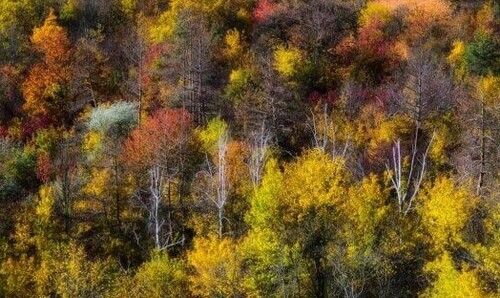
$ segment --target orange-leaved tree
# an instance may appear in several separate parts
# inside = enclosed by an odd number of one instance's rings
[[[31,40],[35,49],[41,56],[41,60],[32,67],[27,78],[23,84],[23,93],[25,100],[24,109],[33,117],[43,117],[48,118],[57,123],[63,120],[67,120],[69,115],[69,108],[68,103],[70,90],[69,89],[69,82],[71,75],[70,67],[71,53],[70,42],[66,30],[58,24],[54,10],[51,10],[43,25],[34,29]]]

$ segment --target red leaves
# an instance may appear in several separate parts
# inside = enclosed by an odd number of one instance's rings
[[[323,94],[317,91],[313,91],[309,96],[308,98],[308,102],[311,106],[315,106],[327,104],[330,106],[333,105],[338,98],[337,94],[333,91],[328,91],[327,93]]]
[[[173,109],[169,110],[161,109],[156,111],[153,115],[145,119],[140,126],[132,132],[130,138],[126,141],[124,149],[124,161],[131,166],[139,166],[150,165],[157,162],[163,158],[168,158],[182,150],[182,146],[187,143],[193,124],[191,115],[185,109]]]
[[[253,13],[253,19],[258,23],[264,21],[274,13],[276,8],[274,4],[269,1],[271,0],[259,0],[259,1],[256,8]]]

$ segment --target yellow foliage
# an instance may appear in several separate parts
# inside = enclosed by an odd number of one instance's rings
[[[298,72],[300,67],[303,62],[302,54],[298,49],[282,46],[276,48],[274,55],[274,66],[277,71],[285,78],[289,78],[293,76]]]
[[[90,196],[96,197],[100,197],[105,194],[109,186],[109,182],[111,178],[111,173],[109,169],[104,169],[100,170],[98,169],[94,169],[90,180],[87,184],[83,189],[84,193]]]
[[[226,34],[224,39],[225,41],[225,47],[224,52],[228,59],[232,59],[232,60],[236,59],[244,54],[245,47],[244,42],[242,39],[241,33],[236,29],[230,29],[232,30],[228,30]]]
[[[38,216],[38,220],[47,225],[53,213],[54,205],[54,192],[53,187],[46,185],[42,185],[39,191],[39,203],[36,207],[36,215]]]
[[[216,156],[217,156],[219,148],[219,144],[228,133],[228,126],[226,122],[219,117],[210,120],[205,129],[198,131],[198,137],[202,143],[204,150]]]
[[[434,131],[434,135],[429,152],[429,158],[433,161],[435,165],[442,165],[448,162],[448,158],[449,149],[456,143],[459,138],[456,125],[457,121],[454,117],[454,113],[447,113],[436,119],[432,119],[428,122],[424,124],[428,132],[429,131]]]
[[[165,41],[172,37],[174,33],[175,33],[180,22],[184,22],[189,21],[200,22],[202,19],[194,19],[198,16],[203,15],[209,15],[221,8],[224,4],[224,0],[174,0],[169,2],[169,9],[162,14],[150,29],[149,36],[153,43],[160,43]]]
[[[494,105],[500,102],[500,77],[491,75],[480,78],[477,84],[476,89],[477,96],[480,101],[487,105]]]
[[[462,41],[457,41],[453,42],[453,47],[450,53],[447,58],[448,63],[454,68],[456,77],[459,79],[464,77],[467,71],[466,67],[465,58],[466,46],[464,42]]]
[[[488,295],[482,292],[473,270],[460,270],[455,268],[453,261],[448,252],[444,252],[439,258],[425,265],[424,270],[427,274],[435,276],[435,278],[430,287],[425,290],[420,296],[423,298],[445,298],[443,297],[458,298],[464,297],[473,298],[482,298],[489,297]]]
[[[14,247],[16,251],[21,252],[27,252],[30,247],[35,244],[34,238],[32,234],[32,228],[30,224],[21,221],[15,224],[15,231],[13,237],[15,241]]]
[[[121,0],[120,3],[122,7],[122,8],[127,14],[132,15],[135,10],[135,9],[137,5],[137,0]]]
[[[422,222],[428,233],[435,249],[440,251],[451,245],[452,246],[458,243],[462,243],[462,237],[461,232],[468,220],[470,213],[476,202],[476,198],[472,195],[463,187],[456,186],[452,178],[439,177],[432,186],[427,186],[418,199],[420,202],[419,210],[422,217]]]
[[[389,21],[391,17],[391,12],[387,6],[380,3],[376,1],[370,1],[367,5],[361,12],[359,19],[359,26],[361,27],[367,25],[374,20],[379,21],[385,23]]]
[[[339,205],[346,195],[346,191],[345,184],[349,177],[344,165],[344,161],[339,158],[332,159],[326,154],[318,150],[312,150],[299,157],[297,161],[288,165],[285,170],[285,183],[287,186],[287,190],[283,197],[289,209],[285,216],[288,217],[292,216],[291,220],[296,220],[300,222],[309,212],[314,211],[317,216],[327,215],[330,209]]]
[[[474,250],[483,266],[481,266],[480,270],[485,272],[490,275],[497,284],[500,284],[500,202],[496,202],[484,222],[484,225],[486,229],[486,240],[481,244],[474,245]]]
[[[349,244],[347,257],[352,258],[359,257],[360,255],[368,257],[373,252],[372,247],[376,239],[376,235],[382,221],[386,217],[389,207],[385,205],[388,195],[387,191],[383,190],[376,175],[371,175],[363,180],[362,182],[349,188],[347,199],[342,206],[342,210],[347,219],[343,232],[345,237]]]
[[[22,255],[19,260],[9,258],[0,264],[0,276],[3,278],[2,283],[1,293],[5,295],[5,297],[34,297],[32,279],[34,273],[35,261],[33,257],[29,257]]]
[[[102,149],[103,141],[103,136],[101,132],[95,131],[92,130],[87,133],[84,138],[82,148],[84,151],[91,159],[95,157]]]
[[[135,284],[133,297],[155,298],[168,297],[178,297],[187,296],[186,290],[188,281],[186,271],[182,264],[178,261],[170,259],[165,252],[154,252],[152,259],[141,265],[135,276]]]
[[[193,250],[187,254],[189,263],[194,268],[194,273],[191,277],[192,290],[195,295],[199,295],[203,297],[235,297],[239,295],[242,290],[242,284],[241,259],[238,247],[236,243],[229,239],[219,239],[214,236],[210,236],[212,237],[195,240]]]
[[[495,8],[493,3],[494,2],[490,0],[485,2],[481,10],[477,13],[476,18],[476,22],[477,30],[488,33],[493,33],[496,19],[495,12]]]

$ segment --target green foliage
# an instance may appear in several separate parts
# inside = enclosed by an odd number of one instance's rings
[[[38,183],[35,172],[36,162],[36,158],[35,151],[29,147],[23,149],[13,145],[5,140],[0,140],[2,148],[0,154],[0,198],[2,201],[17,200],[22,199],[30,191],[36,187]]]
[[[473,42],[468,45],[465,54],[465,59],[467,67],[471,74],[478,75],[486,75],[490,73],[496,75],[500,75],[500,44],[497,37],[485,32],[477,32]]]

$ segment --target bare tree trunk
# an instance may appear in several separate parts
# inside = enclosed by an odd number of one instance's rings
[[[477,195],[481,196],[484,183],[484,178],[486,169],[485,165],[486,161],[486,144],[485,111],[485,105],[483,101],[481,101],[480,124],[481,135],[480,136],[480,159],[479,174],[477,186]]]

